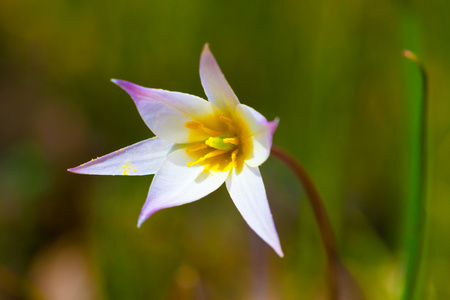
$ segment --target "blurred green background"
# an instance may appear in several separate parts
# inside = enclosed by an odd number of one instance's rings
[[[324,253],[308,201],[290,171],[272,157],[261,167],[271,208],[286,257],[281,259],[247,227],[223,187],[199,202],[158,212],[137,230],[137,218],[146,196],[152,177],[118,177],[84,176],[67,173],[66,169],[152,136],[128,95],[110,82],[110,78],[125,79],[144,86],[184,92],[204,97],[198,73],[200,52],[207,41],[224,73],[242,103],[250,105],[270,119],[281,117],[274,141],[297,157],[311,174],[323,196],[334,227],[343,260],[362,287],[368,299],[398,299],[402,281],[402,261],[406,252],[403,234],[412,178],[414,143],[411,112],[415,104],[411,101],[420,91],[417,69],[400,54],[405,47],[419,53],[428,68],[430,84],[430,177],[425,259],[421,287],[422,299],[450,299],[450,196],[450,71],[450,2],[443,0],[394,1],[390,0],[281,0],[277,1],[139,0],[121,1],[1,0],[0,5],[0,299],[324,299],[327,285]]]

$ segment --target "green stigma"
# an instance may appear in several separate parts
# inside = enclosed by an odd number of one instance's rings
[[[239,144],[239,142],[238,138],[232,135],[220,135],[222,136],[212,137],[208,138],[205,142],[205,144],[211,147],[219,150],[223,150],[230,151],[236,149]]]

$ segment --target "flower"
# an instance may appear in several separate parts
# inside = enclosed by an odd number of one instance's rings
[[[114,79],[112,81],[127,92],[134,101],[141,116],[146,124],[156,136],[68,170],[75,173],[105,175],[142,175],[155,174],[145,203],[139,216],[138,227],[155,212],[165,208],[176,206],[195,201],[218,189],[224,182],[235,205],[249,226],[282,257],[283,253],[269,207],[264,184],[258,167],[267,160],[270,153],[273,134],[278,124],[278,119],[270,122],[262,115],[251,107],[241,104],[227,82],[209,48],[207,43],[201,53],[200,70],[201,81],[209,102],[193,95],[159,89],[146,88],[126,81]]]

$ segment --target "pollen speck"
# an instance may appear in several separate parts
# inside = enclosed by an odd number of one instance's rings
[[[132,165],[130,161],[127,161],[123,166],[122,164],[123,175],[130,175],[130,171],[132,172],[136,172],[136,168],[135,170],[134,165]]]

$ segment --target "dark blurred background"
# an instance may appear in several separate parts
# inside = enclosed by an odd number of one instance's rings
[[[416,68],[400,54],[405,47],[419,53],[428,68],[430,83],[430,177],[425,265],[421,272],[423,299],[450,299],[449,271],[450,263],[450,156],[450,57],[450,2],[443,0],[394,1],[390,0],[281,0],[277,1],[139,0],[122,1],[2,0],[0,4],[0,299],[200,299],[324,299],[327,285],[324,253],[308,201],[289,170],[271,157],[261,168],[273,214],[285,254],[282,260],[248,228],[223,187],[199,202],[158,212],[137,230],[137,218],[146,196],[152,177],[84,176],[67,173],[66,169],[152,136],[128,95],[110,82],[110,78],[125,79],[144,86],[184,92],[205,97],[198,76],[199,58],[204,43],[208,42],[224,73],[242,103],[250,105],[270,119],[281,118],[274,142],[295,155],[312,175],[323,196],[334,227],[343,260],[362,287],[368,299],[398,299],[402,282],[402,262],[405,252],[403,233],[411,183],[414,138],[411,128],[412,97],[421,91]]]

